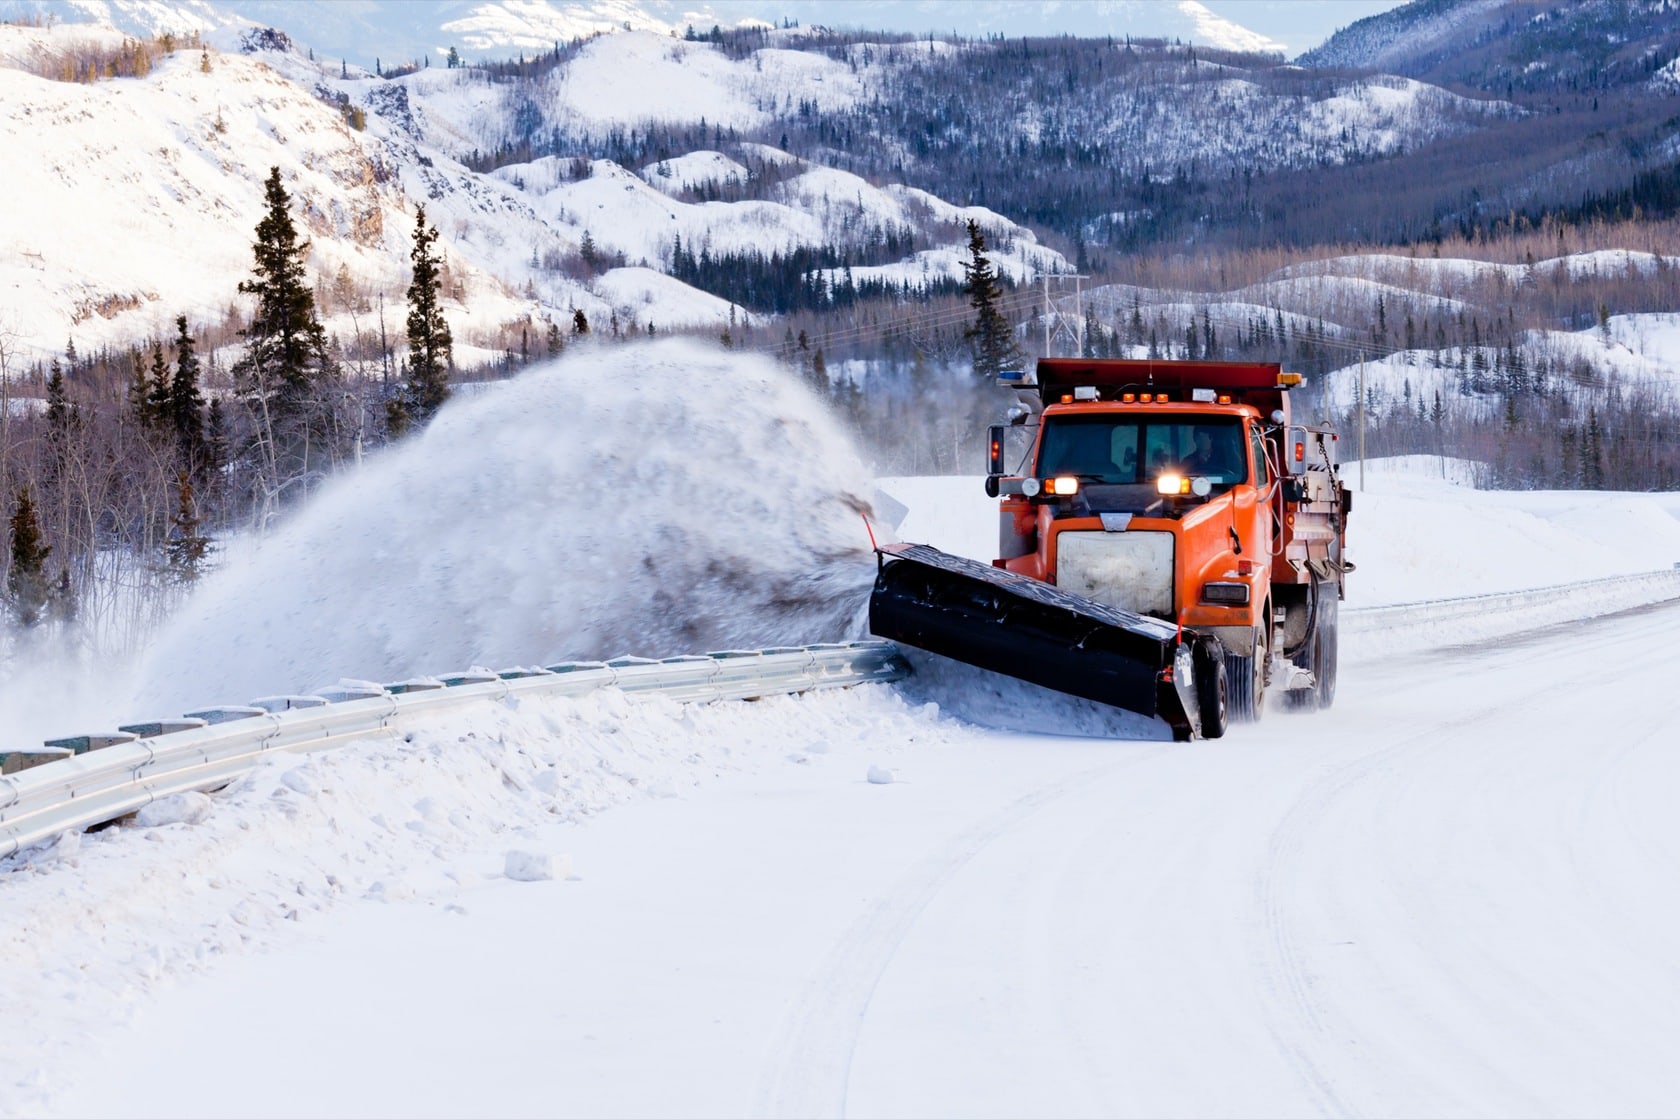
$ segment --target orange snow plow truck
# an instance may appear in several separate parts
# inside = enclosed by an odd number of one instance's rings
[[[870,606],[870,629],[879,636],[1053,689],[1162,719],[1179,739],[1222,736],[1229,721],[1259,719],[1267,690],[1281,690],[1287,707],[1328,708],[1335,694],[1338,608],[1350,564],[1345,558],[1345,531],[1352,500],[1337,474],[1336,436],[1330,429],[1292,423],[1288,391],[1302,379],[1274,364],[1176,361],[1041,359],[1034,376],[1006,375],[1003,382],[1022,390],[1006,424],[992,427],[986,489],[1000,504],[1000,557],[989,566],[920,544],[883,545]]]

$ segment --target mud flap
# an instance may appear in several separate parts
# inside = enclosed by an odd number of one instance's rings
[[[1194,636],[1170,623],[1120,610],[1061,590],[1043,582],[917,544],[893,544],[878,549],[879,570],[870,602],[870,629],[877,636],[1052,689],[1163,720],[1181,741],[1199,734],[1200,722],[1191,645]]]

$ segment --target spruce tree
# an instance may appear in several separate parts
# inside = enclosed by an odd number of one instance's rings
[[[452,336],[439,304],[441,285],[439,265],[432,248],[438,236],[438,229],[426,227],[424,207],[419,207],[411,257],[413,264],[412,280],[407,293],[408,306],[407,331],[409,349],[406,410],[410,422],[424,425],[449,396],[448,370],[452,360]]]
[[[1014,342],[1012,330],[997,307],[1002,294],[999,281],[986,252],[985,238],[976,221],[970,219],[967,225],[971,258],[962,264],[968,301],[975,313],[975,321],[965,334],[972,346],[975,373],[986,378],[993,378],[1019,360],[1021,355]]]
[[[139,412],[142,424],[149,429],[166,425],[169,403],[170,376],[161,344],[154,346],[152,362],[143,409]]]
[[[64,438],[74,422],[74,407],[69,401],[63,371],[58,359],[53,359],[47,385],[46,419],[49,431],[55,438]]]
[[[132,373],[127,390],[127,400],[128,410],[135,422],[142,427],[150,427],[152,420],[153,383],[143,354],[137,350],[131,356]],[[161,354],[154,350],[154,367],[161,358]]]
[[[204,447],[203,398],[198,385],[200,366],[187,325],[187,318],[183,315],[177,317],[176,368],[168,384],[164,413],[168,426],[174,435],[183,463],[191,470],[201,470],[204,465]]]
[[[18,491],[10,524],[10,565],[6,580],[7,602],[14,618],[22,627],[31,628],[40,623],[48,598],[48,586],[44,562],[52,549],[42,543],[40,525],[29,490],[26,485]]]
[[[327,435],[327,387],[335,372],[328,355],[325,331],[316,316],[313,294],[305,281],[304,262],[309,243],[300,241],[289,211],[290,198],[282,185],[278,167],[274,167],[265,183],[265,215],[255,229],[253,277],[239,284],[239,292],[257,297],[253,319],[244,333],[248,349],[233,369],[235,381],[257,427],[256,466],[272,494],[324,467],[332,451]]]
[[[191,583],[197,579],[211,541],[201,533],[202,519],[197,510],[189,472],[183,470],[178,474],[176,511],[171,519],[171,528],[166,553],[169,571],[176,580],[183,583]]]

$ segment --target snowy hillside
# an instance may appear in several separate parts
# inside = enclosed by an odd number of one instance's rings
[[[321,282],[354,293],[399,292],[406,281],[414,197],[423,200],[454,252],[455,310],[465,338],[524,309],[510,294],[508,264],[510,236],[529,246],[540,220],[455,165],[428,160],[376,119],[367,133],[354,130],[339,107],[253,56],[181,49],[160,57],[146,77],[81,84],[47,80],[16,68],[0,68],[0,141],[15,158],[18,189],[38,203],[0,212],[0,288],[8,292],[7,326],[22,340],[24,357],[58,353],[71,338],[85,351],[159,337],[178,313],[196,322],[217,321],[234,298],[233,284],[249,271],[251,234],[261,213],[261,181],[277,165],[294,198],[300,226],[313,243],[312,263]],[[116,33],[0,26],[0,58],[67,56],[89,41],[113,50],[124,42]]]
[[[1405,64],[1452,46],[1472,43],[1478,33],[1494,22],[1508,5],[1506,0],[1422,0],[1395,10],[1366,17],[1337,32],[1325,43],[1302,54],[1297,60],[1304,65],[1332,68],[1365,69],[1405,72]]]
[[[301,211],[332,327],[346,335],[367,324],[374,293],[401,298],[414,204],[422,202],[443,235],[453,279],[447,310],[465,347],[488,340],[502,323],[554,320],[569,326],[573,309],[664,329],[726,325],[730,305],[673,281],[637,274],[635,268],[667,269],[678,237],[694,252],[788,251],[798,247],[863,244],[889,229],[957,249],[963,220],[976,217],[996,240],[1019,246],[1017,267],[1064,269],[1060,255],[1037,247],[1032,233],[985,209],[952,206],[925,192],[888,188],[762,147],[743,148],[760,161],[793,165],[766,199],[690,202],[672,196],[730,185],[730,172],[702,178],[703,163],[727,157],[698,151],[683,162],[628,170],[599,159],[579,178],[553,156],[479,176],[456,162],[502,128],[507,106],[496,89],[468,71],[424,70],[391,82],[272,49],[251,54],[177,49],[140,77],[77,85],[35,75],[80,52],[125,50],[121,34],[96,28],[0,26],[0,139],[18,159],[20,193],[38,202],[0,213],[0,289],[10,292],[5,321],[26,361],[60,352],[69,338],[83,351],[161,336],[178,313],[198,322],[219,320],[234,297],[232,279],[245,274],[265,169],[278,166]],[[754,93],[796,79],[844,93],[844,67],[816,54],[762,51],[769,73],[728,61],[707,47],[629,34],[597,39],[548,91],[552,112],[608,112],[612,105],[590,73],[636,75],[638,88],[665,91],[635,112],[681,111],[716,120],[753,112]],[[608,266],[596,277],[572,277],[559,263],[575,258],[588,234]],[[364,113],[365,132],[351,127],[350,106]],[[699,88],[665,79],[698,72]]]

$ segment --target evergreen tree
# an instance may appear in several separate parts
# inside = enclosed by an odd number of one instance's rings
[[[195,497],[189,473],[183,469],[178,475],[176,511],[172,517],[169,539],[165,547],[168,567],[171,574],[178,582],[189,583],[197,580],[211,541],[201,533],[202,520],[196,508]]]
[[[424,208],[419,206],[411,258],[413,265],[412,279],[407,294],[408,305],[407,330],[409,349],[406,409],[410,423],[426,424],[449,396],[448,369],[452,362],[452,337],[439,303],[441,285],[439,265],[431,250],[438,236],[437,228],[426,228]]]
[[[147,390],[140,416],[143,427],[154,428],[164,425],[168,414],[170,378],[161,343],[154,346],[150,375],[147,384]]]
[[[972,346],[975,373],[985,378],[993,378],[1019,360],[1021,355],[1014,342],[1012,330],[997,307],[1002,294],[999,281],[986,252],[984,235],[974,219],[967,222],[971,258],[962,264],[968,301],[975,314],[975,321],[965,334]]]
[[[74,407],[69,401],[63,371],[58,360],[54,358],[47,384],[46,417],[49,433],[56,438],[64,438],[74,422]]]
[[[175,437],[182,461],[190,469],[202,469],[205,457],[205,442],[203,412],[204,401],[198,385],[200,365],[187,329],[187,318],[183,315],[177,317],[177,356],[175,372],[169,382],[164,414],[168,425]]]
[[[68,477],[76,433],[80,425],[80,412],[69,398],[63,371],[56,358],[52,363],[47,385],[45,460],[43,467],[43,488],[47,491],[49,503],[53,494],[65,494],[64,486]]]
[[[28,628],[35,627],[41,620],[49,596],[44,562],[52,549],[42,543],[40,525],[28,487],[18,490],[10,523],[10,566],[6,581],[8,606],[19,625]]]
[[[813,386],[821,393],[826,393],[830,390],[831,386],[827,371],[827,363],[822,349],[819,345],[814,352],[811,362],[811,378]]]
[[[127,390],[128,411],[136,423],[142,427],[150,427],[152,423],[153,381],[148,372],[148,367],[143,356],[138,350],[132,354],[132,373]],[[154,347],[153,370],[162,362],[160,348]]]
[[[1588,422],[1581,448],[1582,465],[1581,470],[1581,484],[1583,489],[1592,490],[1600,490],[1604,487],[1603,456],[1602,449],[1603,435],[1596,406],[1589,408]]]
[[[228,461],[228,436],[225,412],[220,399],[212,399],[207,410],[205,433],[205,472],[207,477],[215,478],[220,470]]]
[[[248,350],[234,367],[235,382],[252,413],[257,429],[256,467],[271,495],[323,468],[331,456],[324,396],[335,372],[329,357],[325,332],[316,316],[313,294],[305,281],[304,260],[309,243],[300,241],[289,211],[290,198],[282,184],[278,167],[274,167],[265,183],[266,214],[256,228],[253,276],[239,284],[239,291],[256,297],[255,314],[244,334]]]

